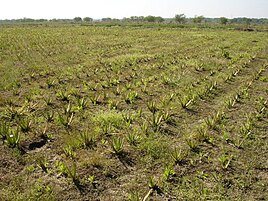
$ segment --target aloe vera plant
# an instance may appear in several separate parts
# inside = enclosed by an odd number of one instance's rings
[[[80,181],[79,182],[79,178],[77,172],[77,165],[74,161],[71,167],[65,166],[66,174],[67,172],[68,177],[72,179],[73,183],[76,185],[78,185]]]
[[[154,115],[158,110],[158,109],[155,102],[153,101],[147,103],[147,107],[151,113],[152,112]]]
[[[85,147],[93,148],[91,147],[95,146],[96,142],[96,136],[93,134],[88,132],[90,131],[86,130],[85,131],[80,133],[80,137],[82,145]]]
[[[77,98],[77,107],[76,107],[78,111],[82,111],[85,110],[85,109],[87,105],[87,101],[84,97],[82,98]]]
[[[181,97],[180,96],[179,100],[181,107],[185,109],[190,105],[193,101],[192,97],[188,96],[189,95],[185,95]]]
[[[173,167],[171,166],[173,165],[167,165],[164,170],[163,173],[163,179],[167,181],[168,181],[173,177],[171,176],[175,175],[175,172]]]
[[[26,132],[30,131],[32,122],[33,121],[28,118],[21,118],[18,120],[18,124],[22,132]]]
[[[181,149],[177,150],[179,149],[175,148],[170,152],[171,157],[175,164],[182,164],[186,156],[185,152],[184,154],[183,151]]]
[[[125,97],[125,102],[128,104],[132,104],[137,98],[138,100],[138,96],[139,97],[137,92],[136,91],[132,91],[128,93]]]
[[[75,159],[76,155],[76,153],[71,145],[68,145],[63,148],[63,149],[66,156],[72,158],[70,159]]]
[[[20,138],[20,134],[18,129],[14,130],[12,130],[6,135],[6,139],[7,143],[9,146],[9,147],[14,148],[19,146]]]
[[[154,114],[153,115],[151,121],[148,123],[150,123],[152,128],[154,132],[158,132],[160,129],[162,124],[163,116],[162,114],[158,113]]]
[[[70,95],[67,91],[61,90],[59,90],[56,94],[56,96],[60,99],[58,100],[65,101],[69,101],[70,99]]]
[[[118,137],[116,139],[116,137],[112,139],[112,145],[111,143],[112,150],[113,150],[115,154],[120,155],[123,153],[124,140],[122,138]]]
[[[10,125],[5,122],[1,124],[0,125],[0,136],[2,140],[4,140],[8,137],[6,136],[9,135],[10,131]]]

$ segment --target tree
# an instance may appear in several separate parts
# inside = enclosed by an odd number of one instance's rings
[[[83,20],[85,22],[92,22],[94,20],[92,18],[88,17],[84,17]]]
[[[204,21],[204,16],[196,16],[193,18],[193,22],[196,23],[202,23],[203,19]]]
[[[80,17],[75,17],[73,20],[76,22],[82,22],[82,18]]]
[[[160,23],[163,22],[164,22],[164,18],[163,18],[160,16],[156,17],[155,16],[155,21]]]
[[[228,23],[228,19],[224,17],[221,17],[220,19],[220,23],[224,25],[226,25]]]
[[[156,20],[154,16],[146,16],[144,19],[145,21],[150,22],[155,22]]]
[[[252,19],[248,18],[244,18],[244,20],[247,26],[251,26],[250,25],[252,21]]]
[[[186,16],[183,14],[178,14],[176,15],[175,16],[175,22],[179,23],[180,24],[184,24],[186,21]]]
[[[105,22],[111,22],[112,20],[112,18],[108,17],[106,18],[102,18],[102,20],[100,21]]]

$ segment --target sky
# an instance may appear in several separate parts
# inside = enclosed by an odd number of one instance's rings
[[[134,16],[145,16],[150,15],[161,16],[166,18],[173,17],[177,14],[181,14],[183,13],[188,17],[193,17],[197,15],[202,15],[206,17],[221,17],[223,16],[229,18],[241,17],[258,18],[268,18],[268,0],[2,0],[0,7],[0,19],[9,19],[30,18],[39,19],[43,18],[47,19],[60,18],[67,18],[71,19],[75,17],[91,17],[95,19],[99,19],[107,17],[116,18],[120,18]]]

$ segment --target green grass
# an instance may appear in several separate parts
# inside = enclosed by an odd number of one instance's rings
[[[267,136],[268,64],[268,32],[248,32],[225,28],[216,28],[156,26],[93,26],[63,25],[17,26],[1,26],[0,41],[0,131],[0,200],[142,200],[146,198],[154,200],[163,200],[172,198],[180,200],[268,200],[267,187]]]

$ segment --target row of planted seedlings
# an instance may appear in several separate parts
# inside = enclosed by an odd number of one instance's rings
[[[125,99],[126,103],[131,103],[132,101],[132,97],[131,99],[132,95],[134,98],[133,99],[137,97],[137,93],[133,93],[133,96],[132,94],[128,95],[131,97],[127,97],[129,98]],[[98,101],[99,100],[93,100],[94,103],[96,104]],[[119,93],[121,92],[118,92],[118,89],[116,93]],[[94,97],[92,98],[94,99]],[[104,97],[104,99],[105,99],[105,98]],[[116,108],[116,105],[115,106]]]
[[[62,114],[58,114],[57,121],[65,127],[67,128],[71,127],[72,120],[74,116],[74,114],[71,110],[71,105],[69,101],[69,95],[61,92],[60,91],[57,95],[60,100],[64,102],[65,101],[66,102],[66,106],[64,110],[64,114],[62,115],[66,115],[66,119],[64,121],[64,118],[60,115]],[[153,119],[151,124],[153,131],[157,131],[159,128],[159,123],[162,119],[168,119],[168,114],[161,117],[161,116],[154,118]],[[115,153],[120,153],[122,148],[122,140],[118,139],[116,139],[112,141],[112,147]],[[69,156],[74,159],[75,152],[73,152],[73,148],[69,146],[68,146],[64,148],[64,152]],[[135,135],[129,135],[128,137],[128,141],[130,141],[134,145],[139,138]],[[79,106],[79,105],[83,105],[84,100],[83,98],[77,101],[79,107],[76,108],[83,108],[83,106]],[[110,125],[104,125],[103,129],[105,133],[109,130]],[[66,170],[70,176],[71,177],[73,177],[74,173],[69,173],[71,172],[68,170]],[[76,165],[73,165],[72,170],[74,172],[75,172],[76,168]],[[60,168],[63,168],[64,164],[60,163]],[[49,106],[51,104],[49,100],[46,100]],[[45,170],[44,165],[41,165]],[[85,138],[89,138],[87,137],[82,137]],[[74,180],[77,182],[77,179]],[[47,118],[50,119],[52,118]],[[130,118],[125,118],[128,119]],[[87,144],[89,143],[84,143]]]
[[[144,125],[141,127],[145,130],[144,131],[148,132],[148,126],[150,130],[151,128],[152,130],[150,131],[154,133],[160,131],[163,124],[164,119],[170,119],[165,117],[167,117],[170,115],[166,114],[165,114],[154,109],[153,103],[149,103],[147,107],[151,112],[152,110],[152,118],[146,118],[150,120],[149,126]],[[169,165],[164,169],[163,178],[163,179],[168,180],[170,180],[175,174],[173,167]],[[152,177],[149,181],[149,186],[150,190],[147,195],[151,193],[153,191],[161,191],[161,190],[158,184],[157,185],[153,178]],[[113,141],[113,144],[118,144],[119,149],[115,148],[112,149],[114,150],[116,154],[117,153],[124,153],[121,151],[115,151],[116,150],[122,150],[123,144],[123,140],[120,140],[120,138],[118,139]],[[175,150],[172,157],[177,158],[176,161],[180,162],[184,160],[180,159],[184,154],[180,154],[182,153]],[[227,169],[229,162],[228,156],[226,160],[223,156],[222,159],[222,167]],[[133,137],[128,138],[133,140],[131,141],[135,141],[136,137],[131,136]],[[192,142],[190,140],[189,142],[189,146],[192,146]],[[192,150],[196,150],[195,148]],[[221,115],[216,115],[219,116]],[[132,143],[135,144],[137,143]]]
[[[161,178],[156,179],[152,177],[149,180],[148,184],[150,191],[144,196],[147,197],[152,193],[155,191],[159,194],[164,194],[163,189],[166,184],[166,182],[172,182],[176,176],[176,172],[173,165],[176,164],[181,164],[179,165],[184,164],[187,153],[183,151],[176,148],[174,150],[170,152],[170,158],[171,162],[166,165],[163,171]],[[172,117],[171,113],[161,111],[156,105],[155,102],[151,102],[147,104],[148,110],[152,112],[151,124],[150,122],[149,126],[152,127],[154,132],[163,132],[165,125],[163,124],[170,124],[174,123]],[[137,192],[135,193],[131,193],[130,196],[134,198],[135,197],[139,196]],[[168,101],[172,101],[173,95],[171,95]],[[142,126],[146,128],[146,131],[148,131],[148,127]],[[189,144],[189,146],[191,146],[191,142],[187,141]],[[192,147],[190,148],[196,150],[194,149],[196,148]]]
[[[80,72],[79,71],[74,73],[70,72],[72,74],[76,74],[77,74],[77,78],[81,79],[82,77],[78,74],[85,73],[85,69],[84,71],[83,68],[86,68],[82,66]],[[136,77],[134,76],[138,74],[136,73],[137,69],[137,66],[134,68],[133,69],[134,71],[132,75],[130,76],[134,77]],[[103,84],[102,82],[103,87],[107,87],[107,85],[112,84],[113,86],[113,83],[107,83],[105,82],[109,82],[105,80]],[[48,80],[47,82],[48,86],[54,84],[51,82],[55,82],[55,80]],[[59,80],[59,82],[63,82],[62,85],[63,83],[64,85],[64,81],[67,82],[66,77],[67,77],[69,76],[65,76],[65,80],[62,81]],[[145,62],[148,61],[150,61],[150,57],[147,59],[145,56]],[[96,72],[97,68],[94,73],[95,75],[96,77],[97,75],[97,70]],[[32,78],[33,78],[37,79],[36,78],[36,77],[33,73]],[[70,79],[69,77],[69,80],[75,77],[72,76],[74,75],[71,75]],[[115,72],[117,73],[118,74],[120,70],[119,70]],[[49,74],[49,72],[47,72],[47,77]],[[134,65],[130,63],[129,65]],[[88,74],[86,74],[89,76],[92,76]],[[86,84],[86,81],[83,82]],[[137,60],[138,62],[140,61],[138,60]],[[102,71],[99,72],[102,73]],[[128,78],[131,79],[131,78],[132,77]],[[175,60],[174,62],[176,62]],[[49,83],[50,82],[52,83]]]
[[[129,149],[125,142],[126,140],[129,145],[135,147],[144,140],[145,135],[140,135],[139,132],[140,128],[135,126],[135,119],[140,117],[142,114],[141,110],[137,113],[132,114],[127,112],[119,112],[115,110],[112,110],[108,112],[104,112],[100,115],[98,115],[94,118],[98,125],[99,130],[97,136],[92,136],[91,133],[83,132],[81,135],[81,141],[83,146],[91,148],[97,146],[101,146],[105,147],[110,146],[112,151],[117,157],[122,159],[125,155]],[[64,148],[65,155],[73,160],[76,157],[75,148],[69,145]],[[144,129],[148,135],[148,129],[152,129],[155,133],[159,129],[159,125],[153,121],[152,120],[151,128],[144,128]],[[101,140],[98,145],[95,144],[97,139]],[[75,183],[78,179],[76,176]],[[75,166],[77,165],[73,165],[73,170]],[[61,167],[62,165],[65,163],[61,163]]]
[[[61,96],[59,92],[59,97],[63,97],[62,99],[63,103],[65,101],[66,103],[66,107],[63,114],[66,115],[67,121],[66,121],[60,116],[63,115],[59,113],[56,120],[65,127],[70,128],[75,117],[73,110],[72,112],[72,107],[69,101],[70,100],[65,100],[66,95]],[[163,122],[167,122],[166,121],[165,119],[169,119],[167,114],[157,113],[151,112],[153,113],[152,118],[149,118],[149,129],[150,129],[154,132],[156,132],[160,130],[163,124]],[[119,140],[113,140],[112,145],[113,149],[115,153],[120,153],[122,149],[122,140],[118,139]],[[69,156],[76,155],[74,154],[73,154],[71,150],[73,149],[68,146],[64,149],[64,153]],[[103,126],[104,134],[108,132],[104,130],[109,130],[109,126],[105,125],[107,126]],[[153,108],[155,107],[149,105],[147,106],[149,111],[150,110],[154,111],[154,109],[150,109],[148,108]],[[146,132],[147,129],[148,131],[148,126],[142,126]],[[76,169],[76,165],[75,164],[72,169],[74,173]],[[80,100],[76,102],[84,102],[82,97]],[[156,186],[152,184],[154,182],[150,181],[150,186]],[[167,169],[167,175],[169,171],[170,172],[171,172],[169,167],[169,169]],[[130,101],[126,101],[126,103],[130,103]],[[131,140],[134,137],[130,137]],[[78,103],[79,106],[79,104],[81,105],[82,104]],[[74,174],[72,173],[72,175],[76,175]],[[136,96],[135,93],[134,96]],[[115,147],[120,147],[118,148]],[[115,150],[120,150],[118,151]]]
[[[57,44],[55,43],[54,43],[52,44]],[[23,49],[28,49],[26,48],[25,48]],[[65,41],[65,43],[66,43],[66,42]],[[49,48],[48,47],[48,49],[49,49]],[[53,47],[53,49],[54,49],[54,48]],[[188,52],[189,52],[189,51],[188,50]],[[191,52],[191,51],[190,50],[190,52]]]
[[[22,137],[21,132],[26,135],[24,136],[29,135],[29,131],[34,130],[32,123],[34,118],[29,119],[29,115],[26,116],[26,112],[29,112],[29,109],[25,109],[26,105],[18,109],[12,106],[8,107],[7,106],[4,116],[2,117],[5,121],[5,123],[1,124],[0,131],[1,135],[1,139],[5,142],[12,148],[17,148],[21,151],[21,146],[20,141]],[[74,107],[71,106],[71,102],[66,102],[66,107],[63,108],[63,113],[59,108],[57,115],[55,115],[53,110],[48,110],[52,108],[46,108],[47,113],[44,113],[44,118],[47,122],[47,124],[55,123],[60,126],[67,130],[71,130],[74,115],[84,110],[86,106],[86,102],[83,98],[77,100],[78,105]],[[76,165],[74,164],[71,169],[63,163],[59,162],[57,165],[61,173],[70,176],[74,182],[78,181],[76,178]],[[81,134],[82,144],[87,147],[89,146],[93,146],[94,143],[92,138],[86,132]],[[43,158],[38,161],[38,165],[46,172],[48,172],[49,165],[47,159]],[[74,159],[76,154],[71,146],[64,147],[64,151],[65,155]],[[47,128],[45,128],[42,134],[45,135],[47,132]],[[50,102],[46,102],[48,106],[52,105],[54,104]],[[12,128],[17,127],[21,129]],[[67,101],[62,99],[61,99],[63,101]],[[45,137],[50,137],[49,135]]]
[[[128,99],[129,100],[126,99],[127,104],[128,103],[131,103],[131,98],[130,100]],[[132,96],[136,97],[138,95],[134,93],[134,95]],[[96,103],[99,101],[96,100],[92,102]],[[118,93],[118,92],[117,91],[117,93]]]
[[[32,40],[20,40],[20,43],[16,43],[17,45],[13,47],[18,49],[18,45],[22,44],[21,50],[26,51],[30,51],[31,57],[27,56],[27,53],[23,52],[19,50],[15,51],[14,50],[10,51],[13,53],[16,52],[18,53],[19,57],[23,57],[18,61],[23,61],[25,63],[29,63],[29,64],[33,63],[31,59],[34,58],[34,63],[39,63],[36,65],[40,65],[41,60],[44,60],[41,55],[35,55],[45,51],[46,61],[50,60],[51,59],[46,57],[49,55],[52,56],[55,64],[56,59],[59,64],[64,58],[63,52],[61,55],[60,52],[64,49],[71,49],[67,46],[69,41],[65,41],[65,37],[61,37],[60,39],[56,37],[58,41],[54,41],[54,37],[47,37],[46,33],[47,34],[54,34],[49,32],[49,33],[45,32],[42,36],[37,36],[30,39]],[[96,49],[96,48],[89,43],[86,45],[89,45],[89,49]],[[23,35],[22,33],[21,37],[23,38],[23,37],[27,38],[29,34]],[[63,48],[61,44],[63,43],[66,47],[67,48]],[[78,56],[82,58],[83,54]],[[84,44],[80,40],[79,43]],[[47,46],[52,45],[51,48]],[[36,41],[38,38],[38,44]],[[12,45],[8,46],[12,48]],[[57,48],[61,48],[58,51]],[[14,40],[11,41],[14,42]],[[37,46],[36,48],[34,47]],[[55,55],[58,54],[60,55]]]
[[[224,72],[221,67],[218,71],[212,71],[209,73],[211,74],[204,77],[201,77],[201,79],[194,82],[189,86],[191,87],[186,88],[186,92],[187,90],[192,93],[181,97],[180,101],[183,108],[187,108],[190,104],[195,102],[198,97],[202,99],[207,96],[215,90],[222,84],[229,81],[234,81],[234,79],[242,70],[242,69],[246,67],[247,63],[249,63],[253,60],[250,57],[247,62],[246,62],[241,65],[235,65],[229,69],[226,69],[227,72]],[[214,74],[220,74],[215,79]],[[204,82],[205,86],[202,86],[202,82]],[[212,78],[211,80],[208,78]]]
[[[70,94],[60,91],[57,94],[58,99],[63,102],[65,103],[64,112],[63,113],[59,112],[56,117],[56,121],[61,125],[67,129],[71,128],[72,126],[72,122],[76,115],[74,115],[74,110],[83,110],[85,103],[86,105],[86,100],[78,95],[79,94],[74,94],[75,97],[76,95],[77,101],[77,106],[74,107],[77,109],[73,109],[73,107],[71,105],[70,99]],[[104,124],[102,127],[103,131],[106,133],[107,133],[110,127],[110,125]],[[47,119],[49,121],[53,121],[53,114],[49,113],[48,112]],[[68,152],[71,152],[67,155],[73,155],[70,146],[68,146],[65,150],[66,153],[68,148],[69,151]],[[118,144],[121,146],[120,140],[117,140],[113,141],[113,144]],[[45,100],[47,105],[52,105],[54,104],[50,102],[52,101],[48,99],[49,100]],[[121,150],[115,147],[117,146],[115,145],[113,146],[112,146],[116,153],[121,151],[115,151],[117,150]],[[92,101],[93,104],[97,104],[100,102],[96,101]],[[132,137],[130,135],[129,139],[133,141]],[[129,117],[124,117],[127,119],[129,119]],[[134,142],[135,140],[136,136],[135,138],[134,136]],[[113,109],[115,109],[114,106]]]
[[[225,119],[229,119],[227,113],[234,108],[236,104],[240,102],[244,99],[249,99],[248,94],[249,89],[253,81],[257,79],[255,73],[251,78],[243,83],[237,92],[235,92],[232,96],[227,98],[223,103],[221,107],[212,115],[208,116],[200,126],[198,126],[194,134],[190,139],[186,139],[186,141],[192,151],[199,151],[199,142],[204,142],[215,145],[215,133],[219,132],[223,134],[223,139],[229,143],[231,142],[230,137],[226,132],[221,132],[221,128],[224,130]],[[243,124],[240,127],[240,133],[244,135],[241,140],[234,144],[233,145],[239,148],[251,132],[253,123],[253,119],[251,113]],[[232,154],[224,153],[218,157],[218,161],[219,161],[223,169],[227,169],[230,165],[231,161],[233,158]],[[254,112],[256,118],[265,110],[266,104],[263,98],[260,98],[260,102],[257,113]],[[262,71],[264,69],[262,68],[258,72]]]
[[[179,84],[181,80],[180,79],[181,75],[178,75],[177,77],[175,76],[177,80],[171,80],[170,76],[163,74],[165,75],[161,77],[161,79],[163,83],[168,85],[170,82],[171,86],[173,84]],[[209,78],[207,77],[209,76],[205,76],[205,78],[202,78],[200,79],[201,81],[197,81],[196,83],[200,84],[200,82]],[[159,78],[155,77],[153,77],[151,78],[156,80]],[[146,82],[144,88],[143,86],[143,91],[147,91],[145,90],[146,84]],[[210,72],[210,76],[212,73],[212,75],[216,72]],[[176,70],[176,67],[173,69]],[[144,82],[144,78],[142,81]],[[180,78],[177,78],[178,76]],[[153,84],[156,85],[156,83]],[[177,81],[178,83],[175,82]]]
[[[127,78],[128,80],[133,78],[137,77],[137,66],[133,68],[132,68],[134,72],[132,74],[131,72],[130,78]],[[109,84],[112,85],[113,85],[113,83],[109,83],[109,80],[108,81],[104,81],[103,85],[102,83],[103,87],[109,87]],[[171,64],[172,64],[173,64],[177,62],[178,61],[174,60],[170,62],[172,63]],[[117,70],[116,72],[118,75],[119,71],[121,73],[123,72],[120,70]],[[150,56],[147,60],[145,57],[145,61],[150,61]],[[166,80],[166,79],[162,82],[167,82],[170,80]],[[95,76],[97,76],[96,70],[94,73]],[[82,73],[86,73],[85,72],[83,69],[82,72]],[[130,63],[129,65],[134,65]],[[101,73],[102,73],[102,71],[98,71]],[[81,79],[81,77],[77,77],[80,79]],[[86,84],[87,84],[85,80],[84,82]],[[167,64],[170,64],[170,63],[167,62]],[[112,71],[114,70],[111,67]],[[213,75],[213,72],[209,72],[212,73]],[[91,84],[92,83],[88,84],[91,85]],[[81,74],[81,73],[77,73],[80,74]],[[164,66],[166,66],[165,64]],[[116,68],[118,69],[118,67]],[[197,68],[196,66],[195,68]],[[88,76],[90,76],[89,74]],[[53,81],[54,83],[54,80]],[[49,86],[49,83],[48,84]]]
[[[1,138],[9,147],[14,148],[22,153],[25,153],[25,151],[21,145],[20,142],[36,137],[36,135],[40,134],[40,136],[44,141],[48,140],[48,136],[45,135],[45,127],[41,127],[41,125],[38,119],[36,111],[37,107],[37,104],[31,101],[30,97],[26,97],[23,105],[21,106],[18,105],[11,100],[7,101],[6,105],[4,109],[1,113]]]
[[[251,135],[253,130],[256,126],[256,122],[261,121],[263,117],[264,119],[266,114],[267,101],[263,96],[260,96],[252,98],[247,100],[253,100],[255,106],[253,107],[254,109],[244,114],[245,119],[241,124],[237,126],[237,129],[235,128],[240,135],[232,137],[228,135],[228,132],[225,132],[223,137],[228,143],[233,145],[238,148],[242,148],[245,142],[246,141],[252,137]],[[246,89],[254,88],[255,91],[254,83],[260,79],[261,75],[267,68],[268,67],[264,65],[264,66],[257,70],[251,77],[248,81],[247,86],[245,90],[248,97],[248,93]],[[226,101],[226,103],[227,107],[231,109],[235,104],[235,102],[239,101],[239,94]],[[253,105],[252,102],[251,105]]]
[[[247,98],[248,90],[252,82],[257,79],[255,73],[250,80],[240,87],[240,89],[233,96],[233,97],[224,101],[223,108],[218,110],[215,114],[206,118],[202,124],[194,131],[192,136],[187,136],[186,142],[192,152],[198,153],[201,158],[207,158],[206,154],[203,156],[202,152],[200,152],[199,143],[204,142],[215,145],[214,138],[210,133],[209,135],[209,130],[216,130],[221,127],[223,122],[226,117],[224,110],[229,110],[234,107],[235,103],[240,102],[242,98]],[[176,164],[183,164],[187,155],[184,150],[177,150],[176,148],[171,152],[171,156]],[[219,163],[221,168],[225,170],[229,167],[232,159],[232,155],[228,155],[228,153],[224,153],[219,155],[217,160]],[[172,181],[172,177],[176,175],[176,172],[171,164],[168,164],[165,168],[163,173],[163,177],[160,182],[164,186],[163,181],[168,180]],[[150,178],[149,183],[150,190],[146,196],[150,195],[154,191],[161,192],[160,186],[156,182],[153,178]],[[249,123],[248,120],[242,125],[240,132],[249,134],[252,123]],[[155,116],[158,118],[153,118],[155,123],[152,125],[159,125],[154,127],[159,131],[161,124],[161,119],[165,117],[165,113],[161,115]],[[259,111],[257,117],[259,114],[264,112],[266,103],[262,98],[261,101],[258,111]],[[134,197],[140,196],[136,193],[132,193],[131,196]],[[154,103],[150,103],[150,108],[155,108]],[[263,71],[262,67],[257,74]],[[150,111],[158,111],[155,109],[150,109]],[[244,138],[240,141],[243,142]]]
[[[152,102],[147,105],[148,109],[153,113],[151,120],[149,120],[149,125],[153,132],[155,132],[159,131],[164,122],[170,122],[170,117],[168,113],[156,112],[158,110],[155,105],[156,104]],[[124,140],[120,139],[122,138],[116,138],[118,139],[114,139],[112,143],[112,147],[115,153],[120,153],[122,150]],[[205,121],[209,128],[214,128],[214,124],[220,119],[222,114],[218,113],[215,118],[209,118]],[[131,143],[131,144],[135,144],[140,140],[139,136],[134,135],[130,135],[129,134],[128,139]],[[230,162],[230,160],[227,156],[223,155],[225,156],[220,157],[222,161],[222,167],[226,167],[227,168]],[[171,167],[170,166],[165,168],[165,174],[168,174],[173,175],[173,171]],[[195,150],[196,149],[194,144],[191,140],[187,141],[187,142],[191,148],[191,149]],[[210,141],[210,139],[209,138],[208,140],[206,136],[202,130],[202,129],[198,132],[202,133],[203,132],[203,134],[201,135],[203,139]],[[106,125],[103,129],[105,133],[108,133],[109,128],[110,127]],[[142,125],[143,130],[147,132],[148,132],[148,125]],[[230,104],[229,105],[228,102],[226,103],[227,107],[230,107]],[[177,153],[177,158],[180,158],[179,153]],[[237,94],[234,98],[237,102]],[[171,100],[172,98],[172,94],[170,98]],[[234,105],[233,102],[231,105]],[[153,188],[157,188],[159,187],[155,187]],[[73,154],[68,154],[71,155]],[[152,186],[154,185],[149,185]]]

